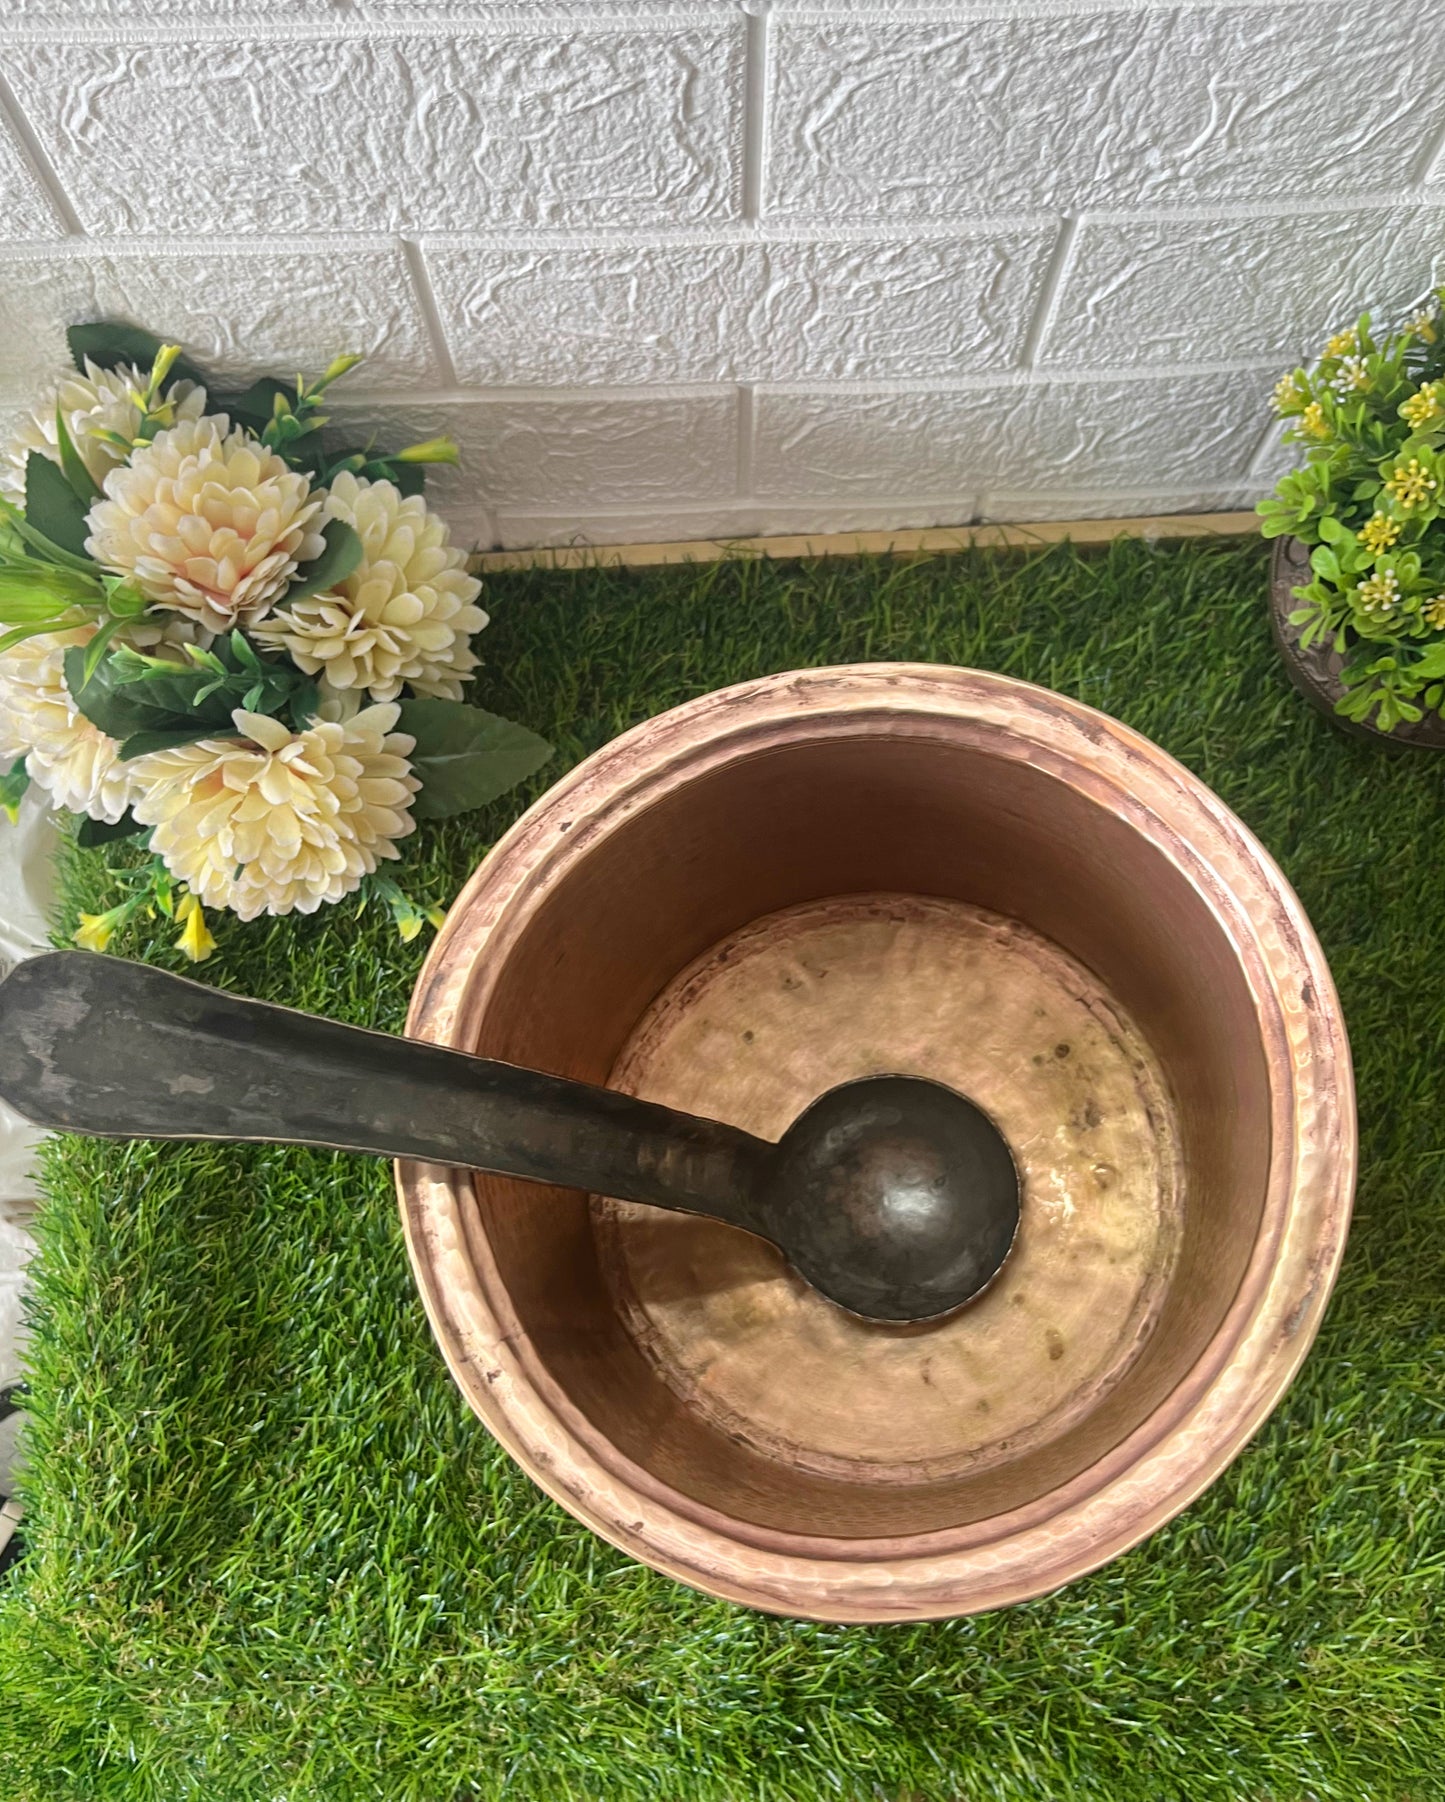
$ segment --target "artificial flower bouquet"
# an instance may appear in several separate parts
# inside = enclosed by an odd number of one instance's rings
[[[1310,584],[1292,590],[1302,606],[1289,616],[1305,649],[1326,641],[1344,658],[1338,712],[1387,732],[1403,722],[1420,721],[1426,709],[1445,715],[1445,291],[1442,287],[1398,332],[1375,338],[1368,313],[1354,327],[1331,336],[1312,372],[1299,368],[1282,377],[1275,391],[1276,408],[1286,421],[1284,440],[1306,447],[1304,466],[1287,474],[1260,508],[1265,536],[1292,535],[1312,547]]]
[[[325,394],[360,359],[342,356],[315,382],[266,380],[226,397],[179,350],[135,329],[101,322],[69,331],[76,372],[60,379],[0,461],[0,800],[12,817],[28,783],[80,817],[80,843],[132,838],[149,845],[150,861],[117,873],[127,895],[105,914],[83,917],[79,940],[97,950],[141,908],[177,919],[182,950],[197,960],[213,947],[202,909],[230,910],[243,919],[314,910],[360,891],[386,902],[406,938],[439,913],[380,872],[418,822],[479,806],[534,772],[550,748],[527,729],[471,706],[462,698],[479,662],[470,641],[487,623],[478,582],[421,494],[426,464],[456,461],[455,447],[441,438],[395,451],[325,446]]]

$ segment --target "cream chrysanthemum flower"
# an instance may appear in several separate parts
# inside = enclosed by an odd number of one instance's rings
[[[56,421],[57,407],[63,415],[75,449],[97,485],[102,485],[109,472],[124,460],[124,451],[95,435],[97,431],[111,431],[131,441],[143,418],[129,391],[144,391],[149,377],[130,365],[107,371],[86,358],[84,373],[68,372],[55,379],[44,403],[25,416],[0,462],[0,492],[19,506],[24,504],[26,467],[30,453],[37,452],[58,464],[60,460]],[[198,418],[204,411],[206,391],[192,382],[180,381],[169,387],[166,397],[174,403],[177,422]]]
[[[76,708],[65,681],[63,662],[67,649],[88,643],[97,628],[89,624],[70,630],[41,634],[25,639],[0,656],[0,761],[7,767],[23,755],[31,782],[48,792],[56,806],[112,824],[120,819],[137,794],[134,765],[118,761],[118,743],[89,722]]]
[[[274,611],[256,634],[262,641],[285,648],[300,668],[334,692],[361,688],[378,701],[394,700],[406,682],[420,694],[456,700],[479,661],[470,648],[469,638],[488,624],[488,616],[474,604],[482,584],[466,572],[464,554],[450,546],[448,526],[416,495],[404,497],[391,481],[371,481],[343,471],[332,483],[323,517],[340,519],[357,531],[365,551],[355,571],[335,588]]]
[[[87,549],[105,568],[131,577],[152,602],[188,615],[214,634],[255,623],[282,593],[299,565],[318,556],[324,546],[316,517],[323,497],[311,491],[307,478],[221,414],[183,422],[161,433],[105,478],[103,498],[90,509]]]
[[[151,844],[173,876],[186,883],[204,906],[231,909],[245,921],[264,914],[308,913],[355,890],[381,859],[397,857],[395,841],[413,831],[410,800],[420,786],[407,759],[415,740],[392,731],[400,711],[392,704],[363,709],[348,721],[322,720],[297,733],[275,720],[237,710],[232,716],[238,738],[206,740],[137,758],[135,776],[143,792],[135,804],[136,819],[155,828]]]

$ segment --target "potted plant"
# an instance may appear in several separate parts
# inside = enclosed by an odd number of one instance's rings
[[[1264,536],[1275,538],[1270,608],[1275,636],[1295,685],[1349,731],[1445,749],[1445,291],[1442,287],[1400,330],[1377,338],[1368,315],[1330,338],[1313,370],[1299,368],[1283,376],[1274,390],[1275,406],[1285,422],[1284,441],[1305,446],[1305,458],[1259,506]]]

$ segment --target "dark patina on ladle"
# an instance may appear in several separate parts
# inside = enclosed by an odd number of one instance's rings
[[[234,996],[144,965],[78,950],[23,961],[0,985],[0,1096],[39,1126],[104,1137],[269,1142],[348,1150],[490,1171],[715,1218],[765,1238],[823,1295],[858,1315],[891,1323],[930,1319],[961,1306],[989,1283],[1007,1256],[1019,1222],[1019,1183],[1008,1145],[986,1114],[952,1089],[915,1076],[872,1075],[829,1090],[805,1110],[776,1144],[723,1124],[599,1087]]]

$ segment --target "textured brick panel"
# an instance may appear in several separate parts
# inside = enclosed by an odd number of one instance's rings
[[[1069,492],[989,493],[980,499],[978,518],[982,522],[1023,523],[1093,519],[1147,517],[1197,511],[1222,512],[1250,510],[1270,485],[1259,482],[1211,489],[1203,488],[1142,489],[1131,492]]]
[[[321,248],[265,244],[172,251],[167,247],[77,245],[62,252],[0,255],[0,392],[25,394],[48,367],[67,360],[62,328],[68,323],[102,317],[121,318],[184,341],[202,363],[229,377],[268,371],[318,371],[342,349],[368,353],[364,376],[369,385],[435,383],[438,373],[400,250],[340,242]]]
[[[818,22],[782,14],[775,21],[776,72],[767,186],[773,211],[792,217],[890,219],[1038,207],[1066,209],[1372,191],[1403,183],[1445,113],[1445,33],[1423,29],[1425,15],[1415,6],[1372,7],[1367,31],[1355,0],[1326,5],[1156,8],[962,20],[955,24]]]
[[[586,25],[591,15],[603,11],[625,17],[629,23],[662,19],[694,20],[700,16],[736,19],[741,11],[755,11],[769,0],[626,0],[615,4],[590,6],[579,0],[451,0],[352,0],[356,13],[373,20],[443,20],[475,28],[479,21],[495,20],[515,26],[519,14],[524,12],[530,29],[546,23],[574,29]],[[332,5],[347,4],[349,0],[332,0]]]
[[[1027,491],[1196,487],[1202,491],[1245,481],[1247,463],[1267,417],[1268,381],[1256,372],[1116,382],[1062,382],[999,388],[850,393],[776,390],[755,395],[754,489],[761,498],[841,502],[845,497],[926,496],[991,489]]]
[[[1276,219],[1163,221],[1085,226],[1040,359],[1043,364],[1066,366],[1127,366],[1271,357],[1290,364],[1315,356],[1324,337],[1368,308],[1378,319],[1394,321],[1445,275],[1445,208],[1398,208]]]
[[[64,227],[2,114],[0,114],[0,203],[0,240],[50,239],[64,235]]]
[[[4,0],[0,12],[0,28],[96,26],[109,24],[202,25],[233,18],[293,23],[339,19],[338,0]]]
[[[6,57],[12,80],[87,229],[102,232],[457,230],[493,223],[596,226],[637,220],[682,222],[730,217],[736,210],[742,25],[488,35],[354,36],[16,46]]]
[[[426,259],[459,378],[475,385],[903,377],[1002,367],[1017,359],[1055,232],[1045,227],[920,241],[648,244],[598,247],[428,246]]]
[[[1270,490],[1284,474],[1303,464],[1305,453],[1303,446],[1284,442],[1281,436],[1282,422],[1277,421],[1251,464],[1250,480],[1256,483],[1261,493]]]
[[[497,535],[505,548],[707,540],[724,541],[755,536],[903,530],[907,528],[966,524],[975,510],[971,498],[874,507],[859,502],[839,509],[812,505],[800,509],[741,502],[731,507],[660,509],[648,511],[556,513],[498,510]]]
[[[375,432],[378,443],[388,447],[446,432],[457,441],[462,458],[459,471],[439,471],[429,486],[440,505],[459,516],[499,505],[529,511],[620,505],[646,510],[678,503],[731,500],[736,492],[736,396],[724,393],[599,394],[595,397],[501,397],[399,406],[349,404],[332,409],[339,430],[350,422]]]
[[[342,9],[336,0],[5,0],[0,10],[0,28],[45,25],[99,25],[143,22],[147,25],[208,25],[218,19],[241,18],[291,23],[342,18]]]

